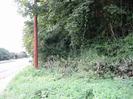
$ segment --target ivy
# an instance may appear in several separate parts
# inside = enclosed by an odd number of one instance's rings
[[[38,14],[38,22],[39,44],[39,48],[40,58],[43,59],[47,56],[50,55],[62,55],[60,56],[66,55],[73,50],[77,51],[82,48],[88,44],[87,42],[93,40],[91,41],[97,42],[93,39],[100,38],[107,38],[112,40],[116,40],[120,37],[124,37],[128,35],[129,33],[133,31],[133,13],[132,15],[133,10],[129,0],[120,2],[120,0],[46,0],[39,2],[38,1],[38,6],[36,6],[31,2],[27,0],[17,0],[19,11],[28,18],[28,23],[29,23],[33,22],[33,15],[34,13]],[[28,51],[32,54],[31,47],[32,49],[33,35],[33,23],[32,24],[28,24],[26,23],[24,31],[25,33],[24,39],[25,45]]]

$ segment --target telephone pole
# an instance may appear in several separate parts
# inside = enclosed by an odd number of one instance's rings
[[[39,69],[39,66],[38,66],[38,27],[37,27],[37,14],[35,10],[35,14],[34,14],[34,65],[36,69]],[[37,6],[37,1],[36,0],[34,0],[34,5],[35,5],[35,7]],[[36,9],[36,8],[35,8]]]

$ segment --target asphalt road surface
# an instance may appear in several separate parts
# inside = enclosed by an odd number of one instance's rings
[[[25,58],[21,59],[14,60],[4,61],[0,61],[0,94],[2,94],[2,93],[9,83],[15,76],[17,73],[18,73],[24,68],[30,64],[29,61],[29,59],[28,58]]]

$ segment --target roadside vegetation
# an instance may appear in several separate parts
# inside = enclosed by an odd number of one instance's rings
[[[26,52],[22,52],[18,53],[10,52],[7,50],[3,48],[0,48],[0,61],[6,60],[15,59],[27,57],[27,56]]]
[[[47,0],[38,2],[38,6],[26,0],[16,0],[19,8],[19,12],[28,20],[25,22],[24,33],[24,44],[28,52],[33,56],[33,15],[36,14],[38,15],[38,22],[39,56],[39,61],[41,68],[37,71],[32,68],[26,70],[15,78],[11,85],[7,89],[2,97],[16,99],[20,98],[21,99],[133,99],[133,84],[132,86],[133,78],[132,80],[133,74],[133,1],[129,0]]]
[[[96,79],[94,75],[92,79],[92,75],[85,73],[81,72],[79,73],[73,73],[73,75],[65,75],[65,76],[58,72],[53,70],[47,70],[43,68],[42,68],[39,70],[34,70],[36,69],[29,67],[31,68],[26,69],[18,75],[17,76],[12,82],[8,88],[0,98],[1,99],[132,99],[133,97],[133,80],[131,79],[122,79],[124,80],[118,79]]]
[[[42,1],[44,0],[37,1],[37,4],[33,4],[33,3],[26,0],[20,1],[22,0],[15,0],[18,5],[18,11],[27,19],[25,23],[24,32],[24,44],[27,50],[32,57],[33,55],[33,16],[38,14],[38,23],[39,55],[39,61],[41,66],[45,68],[53,68],[55,60],[62,62],[62,66],[58,66],[65,69],[70,68],[76,68],[79,72],[82,68],[89,72],[89,70],[94,71],[97,75],[101,76],[106,75],[119,76],[124,79],[126,75],[128,78],[133,76],[132,62],[133,50],[133,2],[130,0],[124,1],[126,0],[100,0],[102,1],[94,0],[63,0],[65,1],[59,0],[48,0]],[[73,63],[74,67],[72,65]]]

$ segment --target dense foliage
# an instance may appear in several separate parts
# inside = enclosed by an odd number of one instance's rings
[[[124,37],[128,35],[129,33],[133,31],[133,5],[132,7],[133,2],[130,0],[76,0],[44,0],[46,1],[41,0],[38,2],[38,6],[27,0],[16,0],[18,4],[19,8],[19,11],[25,16],[29,19],[25,22],[25,27],[24,32],[25,30],[24,39],[25,45],[29,53],[33,54],[33,15],[36,14],[38,15],[38,23],[39,43],[39,47],[40,59],[44,60],[46,56],[52,55],[56,55],[65,56],[69,54],[67,53],[73,52],[71,53],[81,50],[79,49],[83,49],[87,46],[85,45],[90,46],[90,43],[95,42],[93,43],[98,42],[104,38],[104,42],[111,42],[112,40],[116,40],[120,38],[120,37]]]
[[[23,73],[16,77],[13,82],[5,92],[2,98],[9,98],[32,99],[46,98],[47,99],[108,99],[133,99],[133,78],[132,80],[133,74],[133,0],[36,0],[39,1],[36,6],[34,3],[29,0],[16,0],[19,8],[19,12],[26,17],[27,21],[25,22],[24,35],[24,44],[28,52],[33,56],[33,17],[36,13],[38,16],[38,24],[39,46],[39,54],[40,62],[43,63],[42,68],[38,70],[32,69],[30,68],[24,71]]]

